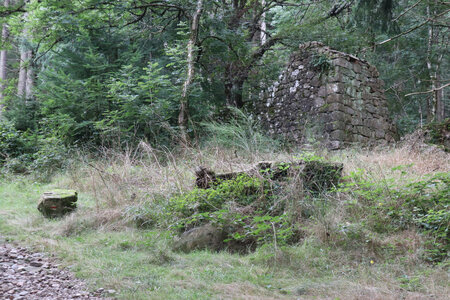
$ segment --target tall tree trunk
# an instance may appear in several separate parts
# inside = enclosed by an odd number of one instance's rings
[[[20,53],[20,61],[19,74],[17,90],[17,94],[20,98],[21,97],[25,95],[26,84],[27,74],[27,66],[26,68],[28,58],[28,54],[26,50],[21,48]]]
[[[251,31],[246,37],[247,42],[253,43],[255,49],[251,52],[249,59],[241,59],[244,57],[238,57],[234,60],[227,61],[224,70],[224,91],[226,98],[226,105],[240,108],[244,107],[243,88],[253,68],[269,49],[282,39],[279,37],[274,37],[268,38],[266,32],[267,28],[266,17],[266,12],[271,4],[271,2],[266,0],[261,0],[259,8],[258,1],[234,1],[232,8],[234,12],[234,16],[230,20],[227,25],[228,30],[235,32],[243,22],[249,22],[245,14],[249,11],[249,9],[256,6],[257,10],[256,15],[252,19],[248,27],[253,28],[258,28],[256,32]],[[259,43],[254,43],[257,37]],[[235,53],[237,57],[239,55]]]
[[[445,115],[444,90],[445,89],[441,88],[437,91],[436,99],[437,97],[437,107],[436,118],[438,122],[443,122],[445,118]],[[436,77],[436,81],[442,85],[445,83],[441,82],[441,76],[440,72],[437,72]]]
[[[32,98],[33,94],[34,82],[34,78],[33,59],[33,53],[30,49],[28,52],[27,50],[27,67],[26,78],[25,95],[27,99],[28,99]]]
[[[427,57],[426,61],[430,79],[431,85],[431,94],[428,98],[427,103],[428,107],[427,116],[427,121],[430,122],[435,122],[433,121],[442,122],[445,116],[443,98],[443,89],[440,88],[441,84],[440,68],[443,56],[442,53],[438,58],[435,52],[434,54],[433,47],[434,45],[438,44],[438,40],[439,30],[435,30],[434,21],[431,21],[428,26],[428,36]],[[430,18],[431,14],[430,2],[429,0],[427,7],[427,17]],[[434,11],[432,15],[436,15],[436,11]],[[435,7],[437,4],[435,0]]]
[[[261,30],[260,37],[261,41],[261,45],[263,45],[266,43],[267,37],[266,31],[267,29],[266,18],[266,14],[264,11],[261,16],[261,26],[260,24]],[[264,0],[262,0],[261,3],[262,8],[264,9],[266,5],[266,1]]]
[[[199,26],[199,21],[202,13],[203,7],[203,0],[198,0],[196,10],[192,18],[190,32],[190,36],[187,47],[187,61],[188,67],[186,80],[185,80],[180,101],[180,109],[178,119],[178,123],[180,130],[181,137],[181,141],[184,145],[188,144],[189,140],[187,132],[187,127],[189,116],[189,102],[188,100],[191,86],[193,82],[195,73],[194,57],[195,47],[197,43]]]
[[[29,38],[29,32],[27,27],[25,26],[22,32],[22,40],[23,40],[20,51],[20,65],[17,92],[18,96],[28,99],[32,98],[32,92],[34,84],[33,56],[33,52],[29,47],[26,42]],[[23,16],[24,21],[26,21],[29,13],[25,13]]]
[[[4,105],[3,104],[4,96],[3,92],[5,88],[6,84],[7,74],[7,50],[3,49],[0,52],[0,118],[1,118]],[[3,43],[5,43],[9,36],[9,31],[6,22],[2,25],[2,34],[1,38]],[[7,7],[9,6],[10,2],[9,0],[5,0],[4,2],[4,6]]]

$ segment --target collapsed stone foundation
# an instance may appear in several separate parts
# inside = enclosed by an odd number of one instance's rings
[[[313,144],[318,142],[324,144],[331,149],[337,149],[354,144],[369,145],[387,144],[398,138],[395,127],[389,118],[386,100],[384,93],[384,82],[378,78],[379,74],[377,70],[367,62],[351,55],[331,49],[318,42],[310,42],[300,46],[300,50],[292,55],[286,68],[279,77],[278,81],[270,88],[262,105],[258,108],[259,118],[264,126],[272,135],[281,135],[300,144]]]

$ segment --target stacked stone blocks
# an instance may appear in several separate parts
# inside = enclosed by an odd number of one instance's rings
[[[300,51],[293,54],[285,71],[280,75],[279,79],[269,90],[263,105],[259,109],[259,117],[265,127],[274,135],[282,135],[299,143],[306,144],[318,142],[323,143],[330,149],[337,149],[354,144],[373,145],[386,144],[395,140],[397,135],[396,130],[389,118],[386,100],[384,93],[384,82],[380,80],[378,71],[367,62],[351,55],[331,49],[318,42],[310,42],[300,46]]]

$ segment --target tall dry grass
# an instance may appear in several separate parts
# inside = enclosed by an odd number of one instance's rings
[[[288,250],[267,248],[267,253],[262,250],[254,254],[252,259],[275,269],[298,274],[311,274],[315,279],[332,274],[332,278],[324,283],[314,283],[307,287],[308,295],[304,298],[355,299],[426,299],[430,297],[443,300],[448,291],[444,282],[448,275],[442,268],[437,268],[429,276],[420,270],[428,270],[421,259],[425,237],[412,228],[391,234],[378,234],[361,227],[364,205],[355,205],[354,210],[349,208],[348,202],[354,200],[351,194],[338,193],[320,200],[332,205],[322,211],[317,211],[318,203],[305,198],[299,186],[294,186],[286,196],[290,203],[297,219],[302,219],[302,209],[316,209],[314,218],[301,221],[306,243]],[[167,199],[174,195],[188,191],[194,187],[195,180],[194,169],[201,164],[218,172],[228,172],[246,169],[258,161],[265,160],[291,161],[300,156],[301,149],[273,153],[263,152],[248,152],[211,145],[206,148],[186,148],[178,150],[156,149],[143,142],[137,147],[121,151],[102,149],[96,157],[80,153],[79,163],[55,184],[74,188],[93,201],[94,207],[84,207],[81,201],[79,210],[61,221],[57,228],[59,234],[70,235],[89,230],[124,230],[135,227],[132,208],[139,208],[162,198]],[[345,175],[363,168],[367,177],[374,181],[393,179],[400,184],[421,179],[428,174],[450,171],[449,154],[437,149],[413,149],[407,145],[374,150],[349,149],[336,152],[319,151],[315,153],[329,160],[343,163]],[[399,278],[412,278],[406,289],[401,287]],[[349,233],[342,233],[343,225],[350,229]],[[400,169],[392,169],[399,166],[405,166]],[[369,264],[372,259],[375,265]],[[347,235],[355,233],[359,236]]]
[[[69,169],[66,176],[56,184],[60,186],[68,186],[90,196],[95,201],[95,209],[81,210],[67,219],[62,230],[66,235],[76,231],[81,219],[90,221],[83,221],[83,228],[104,228],[108,230],[131,225],[129,216],[130,208],[139,207],[161,198],[169,198],[173,195],[188,191],[194,187],[195,179],[194,171],[197,166],[205,166],[219,172],[228,172],[246,169],[260,160],[293,161],[303,150],[280,151],[276,153],[248,151],[234,148],[226,148],[211,143],[207,148],[157,149],[142,141],[137,147],[118,151],[110,149],[102,149],[93,157],[79,152],[78,164]],[[344,173],[348,174],[359,169],[363,169],[367,177],[374,181],[382,181],[392,177],[400,183],[413,180],[418,180],[427,174],[450,171],[449,154],[435,148],[426,151],[414,149],[406,145],[374,150],[348,149],[336,152],[316,151],[317,155],[323,156],[328,160],[344,163]],[[342,223],[347,209],[337,206],[334,211],[323,217],[323,228],[317,234],[326,238],[328,228],[334,224]],[[402,166],[401,172],[392,168]],[[347,199],[341,199],[343,203]]]
[[[135,148],[130,148],[120,151],[109,149],[100,149],[94,158],[84,153],[79,153],[78,164],[69,169],[66,175],[56,181],[55,185],[69,187],[88,195],[95,200],[95,210],[81,210],[66,219],[65,224],[61,230],[65,235],[78,232],[75,228],[79,226],[80,218],[89,220],[88,225],[97,228],[112,229],[129,225],[130,220],[126,218],[126,212],[133,207],[139,207],[162,197],[169,198],[173,195],[188,191],[194,187],[195,181],[194,169],[199,166],[205,166],[219,172],[229,172],[246,169],[258,161],[265,160],[289,160],[289,154],[281,152],[276,154],[264,152],[260,153],[241,151],[237,149],[226,149],[219,146],[209,146],[208,148],[156,149],[152,147],[147,143],[142,142]]]

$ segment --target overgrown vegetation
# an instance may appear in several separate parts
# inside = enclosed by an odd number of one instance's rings
[[[293,224],[289,223],[287,213],[284,208],[285,204],[276,197],[276,190],[281,188],[280,183],[270,182],[266,179],[251,177],[247,175],[240,175],[236,179],[223,181],[208,189],[195,189],[187,194],[176,197],[169,200],[170,209],[166,218],[174,220],[174,228],[184,230],[206,223],[210,223],[228,233],[225,242],[238,241],[249,247],[253,247],[268,242],[273,242],[285,245],[293,236]]]
[[[187,73],[187,48],[191,37],[196,36],[194,69],[195,75],[189,87],[187,133],[194,143],[204,143],[204,129],[220,136],[221,141],[247,148],[252,145],[261,150],[266,142],[265,137],[234,123],[231,117],[242,118],[239,114],[224,115],[229,107],[250,109],[261,104],[261,93],[268,89],[276,79],[291,53],[305,41],[319,41],[335,49],[356,55],[371,62],[380,72],[380,78],[386,82],[386,93],[391,115],[402,133],[409,133],[426,122],[443,120],[449,104],[444,89],[448,76],[448,62],[445,58],[446,41],[443,37],[447,29],[438,25],[444,20],[446,7],[443,3],[375,0],[338,3],[325,1],[296,5],[287,0],[273,2],[243,1],[238,5],[228,1],[214,4],[204,3],[197,32],[191,28],[196,1],[172,0],[168,3],[156,4],[150,1],[123,1],[119,3],[106,3],[99,1],[25,1],[21,0],[7,6],[8,1],[1,2],[3,35],[0,44],[3,55],[0,101],[2,119],[6,118],[14,129],[36,139],[56,138],[66,147],[125,147],[145,140],[154,146],[172,148],[179,140],[180,128],[178,123],[180,100]],[[330,62],[326,56],[318,55],[310,64],[322,72],[329,70]],[[220,120],[228,122],[229,128],[215,126]],[[260,142],[245,144],[250,136]],[[390,37],[395,37],[388,43],[382,42]],[[428,93],[438,87],[437,93]],[[260,31],[263,25],[267,32]]]
[[[426,137],[425,136],[426,142],[433,144],[441,145],[445,151],[450,152],[450,118],[448,118],[442,122],[434,122],[426,125],[424,129]]]
[[[28,130],[24,131],[17,130],[10,122],[0,121],[0,170],[4,173],[20,174],[27,173],[32,173],[38,179],[44,181],[49,181],[52,175],[56,172],[61,170],[65,166],[70,163],[68,148],[56,137],[48,135],[36,133]]]
[[[262,153],[236,158],[233,149],[216,148],[184,149],[184,153],[161,152],[142,143],[139,151],[104,152],[105,159],[84,157],[85,162],[62,176],[56,177],[50,186],[32,185],[27,180],[1,184],[0,188],[2,219],[0,227],[4,234],[56,253],[81,276],[88,279],[95,286],[119,288],[121,298],[148,298],[149,293],[155,297],[238,297],[236,292],[259,297],[294,298],[303,295],[309,297],[383,298],[390,299],[401,297],[427,297],[430,293],[442,298],[447,295],[448,241],[448,161],[444,152],[425,153],[411,152],[407,147],[385,151],[360,153],[352,151],[329,153]],[[248,165],[269,157],[284,161],[303,159],[311,161],[335,160],[344,162],[346,176],[342,182],[327,192],[318,193],[305,190],[299,178],[279,183],[266,178],[242,176],[235,180],[220,182],[210,189],[195,189],[192,171],[199,163],[218,170],[246,169]],[[234,242],[255,252],[244,254],[230,254],[226,252],[196,251],[186,254],[172,250],[173,237],[186,230],[206,223],[228,229],[227,242],[231,251]],[[81,195],[76,212],[59,221],[44,219],[36,209],[36,200],[43,191],[54,187],[68,187],[77,189]],[[102,279],[97,278],[99,270],[104,270]],[[196,274],[188,277],[181,274]]]
[[[57,256],[63,264],[95,287],[118,289],[120,299],[302,298],[363,299],[446,299],[450,293],[448,284],[450,169],[448,150],[449,120],[448,84],[449,62],[446,58],[448,28],[444,25],[449,3],[428,1],[361,0],[357,1],[180,1],[17,0],[0,2],[1,31],[0,76],[0,236]],[[299,44],[317,40],[335,49],[366,59],[380,71],[390,112],[402,135],[420,128],[419,137],[385,149],[351,149],[328,153],[307,136],[318,128],[306,129],[309,151],[264,134],[253,111]],[[289,162],[305,161],[309,163],[303,174],[278,181],[265,169],[258,176],[244,175],[214,184],[208,189],[194,188],[193,170],[202,165],[221,172],[245,170],[262,160]],[[36,211],[37,200],[44,191],[55,188],[74,188],[80,193],[77,211],[61,219],[47,220]],[[173,241],[186,231],[210,224],[224,232],[225,251],[196,250],[189,253],[178,252]],[[319,172],[323,162],[343,162],[345,177],[338,183],[333,172]],[[329,57],[317,55],[309,65],[324,74],[330,69]],[[292,164],[278,166],[288,174]]]
[[[318,54],[313,57],[310,63],[313,68],[319,70],[321,75],[324,74],[329,71],[332,65],[330,60],[326,55],[322,54]]]
[[[429,240],[425,243],[426,247],[423,259],[433,262],[441,261],[447,258],[449,251],[450,231],[449,233],[450,215],[449,207],[450,203],[450,172],[426,175],[425,179],[400,185],[394,182],[392,178],[386,178],[380,182],[374,182],[366,178],[364,171],[360,169],[347,177],[348,182],[342,183],[338,192],[351,193],[357,202],[349,204],[350,210],[360,202],[364,203],[369,210],[365,213],[367,222],[365,225],[371,230],[378,233],[393,233],[406,230],[412,226],[423,232]],[[407,166],[397,166],[392,169],[405,175]]]
[[[249,154],[263,152],[274,152],[281,148],[282,142],[281,138],[277,140],[262,133],[262,129],[259,123],[251,113],[247,113],[241,110],[232,107],[227,109],[228,111],[228,118],[223,118],[227,120],[205,122],[201,124],[206,132],[206,136],[204,144],[212,146],[217,146],[238,151],[241,153]]]

